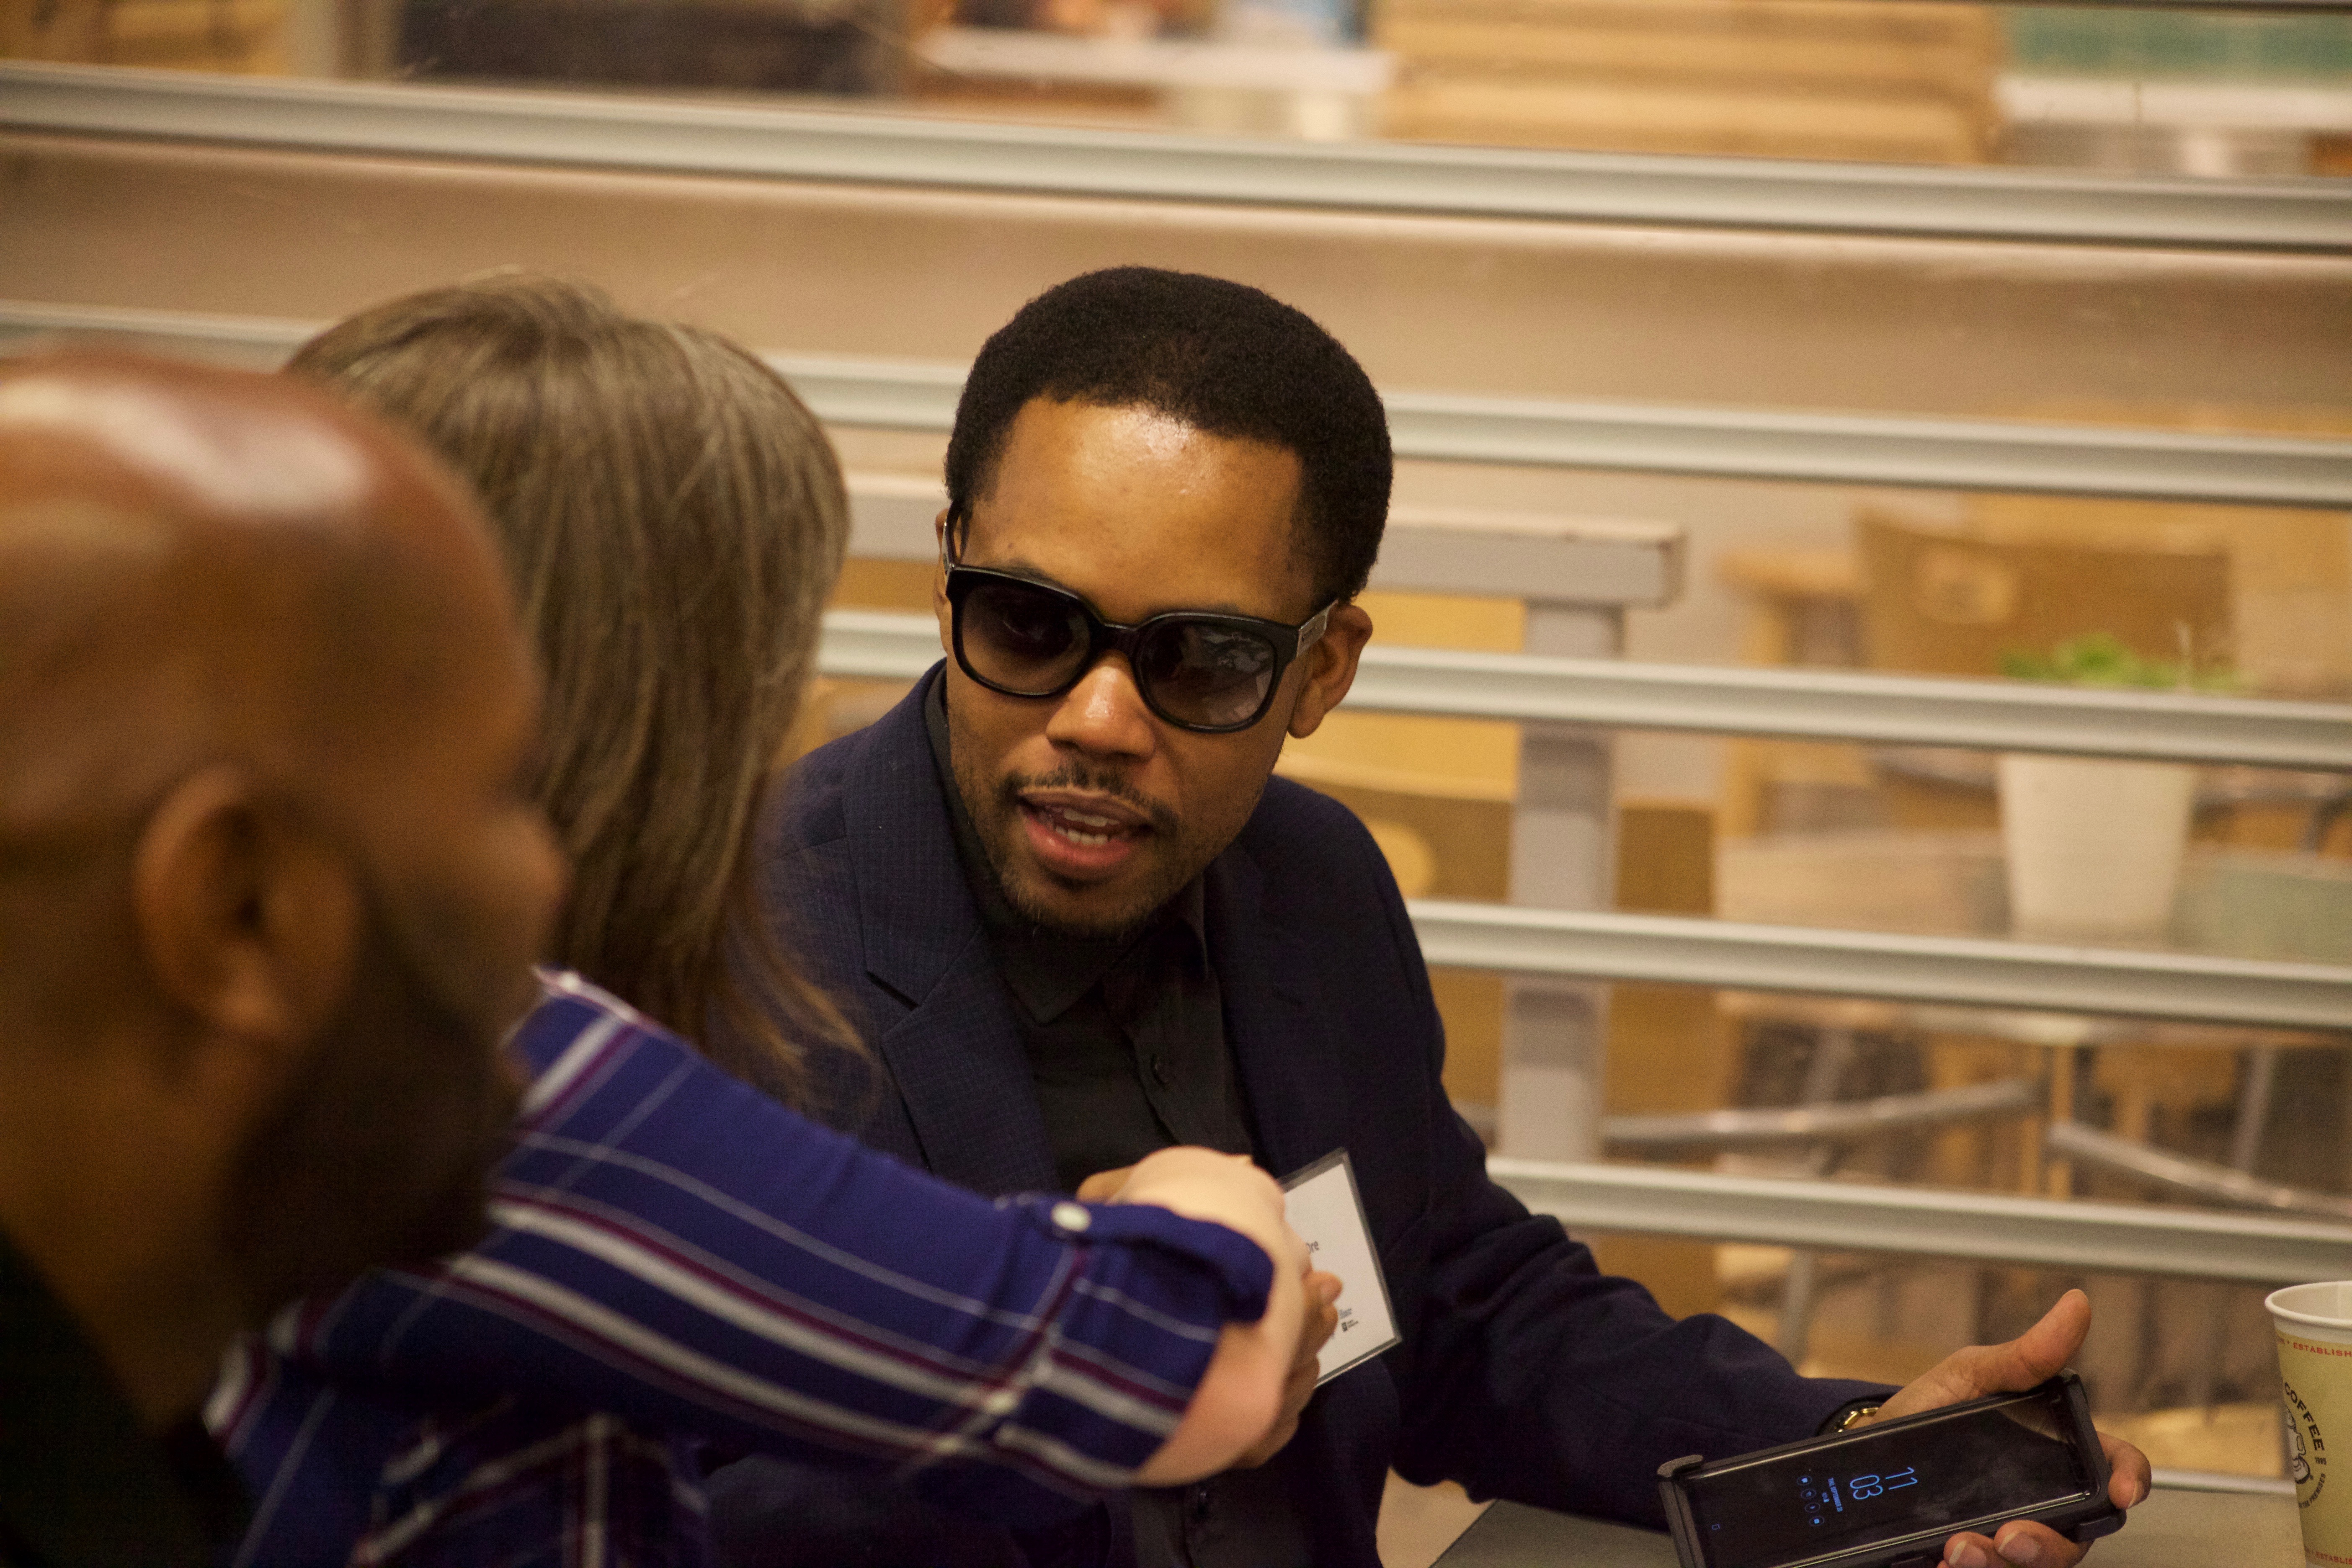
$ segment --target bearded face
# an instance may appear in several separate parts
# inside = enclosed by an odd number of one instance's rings
[[[371,1265],[424,1262],[473,1245],[484,1233],[488,1173],[505,1149],[520,1091],[498,1048],[508,1019],[473,1016],[445,994],[373,894],[368,896],[351,984],[297,1074],[246,1145],[232,1178],[225,1237],[252,1321],[304,1295],[340,1289]]]

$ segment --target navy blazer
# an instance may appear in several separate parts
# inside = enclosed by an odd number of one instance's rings
[[[1423,1485],[1452,1478],[1472,1493],[1659,1526],[1656,1468],[1681,1454],[1731,1455],[1812,1434],[1831,1414],[1876,1385],[1801,1378],[1779,1353],[1717,1315],[1671,1320],[1637,1282],[1600,1274],[1588,1249],[1486,1179],[1483,1145],[1453,1110],[1441,1083],[1443,1030],[1402,898],[1370,836],[1348,808],[1276,777],[1239,837],[1203,873],[1209,945],[1262,1164],[1279,1174],[1343,1146],[1350,1152],[1403,1343],[1319,1389],[1277,1464],[1297,1498],[1322,1568],[1378,1568],[1373,1527],[1388,1468]],[[824,1084],[831,1119],[877,1146],[987,1194],[1053,1187],[1055,1167],[1013,1011],[961,870],[921,710],[937,668],[887,717],[806,757],[787,780],[768,846],[769,892],[795,952],[864,1031],[878,1071],[860,1079],[837,1064]],[[1059,1533],[1015,1538],[935,1515],[874,1488],[751,1460],[714,1479],[714,1535],[725,1562],[905,1563],[1124,1563],[1132,1559],[1124,1509],[1116,1499]]]

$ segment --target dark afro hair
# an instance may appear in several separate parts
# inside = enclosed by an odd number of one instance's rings
[[[1339,343],[1307,316],[1257,289],[1229,280],[1149,268],[1120,268],[1081,275],[1034,298],[983,344],[962,390],[945,461],[950,507],[962,518],[991,486],[1014,417],[1039,397],[1102,406],[1150,408],[1210,434],[1276,445],[1296,454],[1303,468],[1299,544],[1310,561],[1318,605],[1361,592],[1378,552],[1389,504],[1392,460],[1382,404],[1363,370]]]

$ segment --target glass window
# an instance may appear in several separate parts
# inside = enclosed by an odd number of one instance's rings
[[[2242,10],[1961,5],[1926,0],[54,0],[9,7],[5,53],[28,58],[225,71],[768,97],[1019,121],[1528,148],[1824,159],[1947,166],[2001,164],[2249,178],[2352,173],[2352,18]]]

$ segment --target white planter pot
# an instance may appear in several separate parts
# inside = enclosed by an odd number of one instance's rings
[[[2000,801],[2012,931],[2021,936],[2056,940],[2150,940],[2164,937],[2170,921],[2194,797],[2197,771],[2189,765],[2004,753],[1998,761]]]

